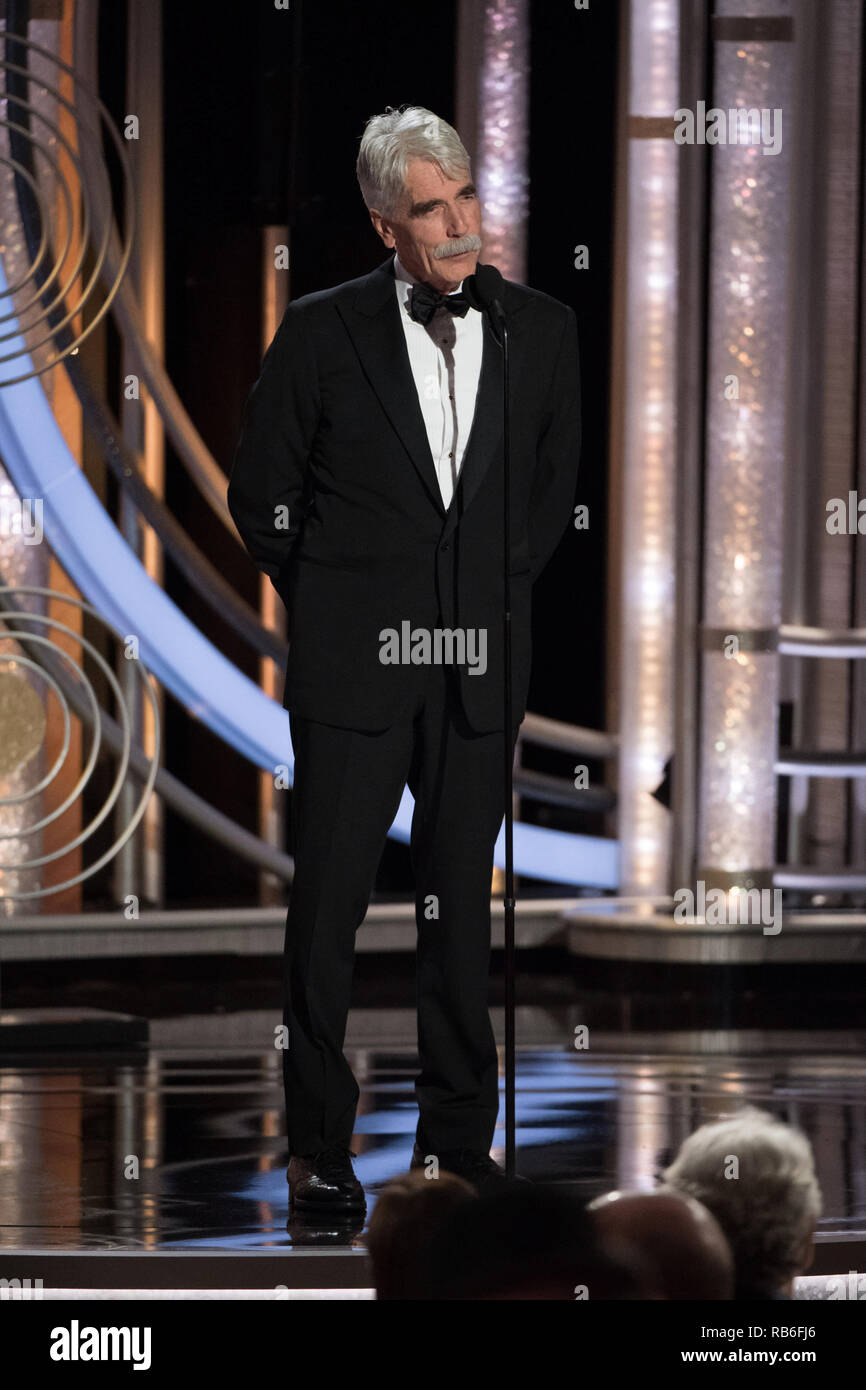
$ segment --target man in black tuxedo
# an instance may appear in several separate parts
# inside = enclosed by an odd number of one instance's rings
[[[350,1149],[359,1090],[343,1053],[357,930],[365,915],[385,840],[407,782],[415,801],[410,847],[416,886],[419,1121],[413,1167],[431,1156],[480,1187],[504,1176],[489,1154],[498,1113],[498,1060],[487,1004],[493,850],[503,815],[503,486],[502,355],[488,320],[459,291],[475,270],[481,246],[481,212],[466,151],[452,127],[425,109],[409,107],[371,118],[362,139],[356,172],[374,227],[393,256],[367,276],[290,302],[248,400],[229,485],[229,508],[250,554],[286,602],[290,646],[284,695],[295,756],[292,813],[295,872],[287,921],[284,966],[285,1075],[292,1206],[354,1211],[365,1204]],[[511,540],[513,744],[525,712],[531,655],[531,588],[568,525],[575,495],[580,429],[577,331],[574,310],[543,294],[506,280],[503,305],[510,337],[512,412]]]

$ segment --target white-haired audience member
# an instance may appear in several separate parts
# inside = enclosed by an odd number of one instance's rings
[[[730,1243],[735,1263],[737,1299],[790,1299],[794,1278],[811,1264],[813,1233],[823,1205],[809,1141],[799,1130],[752,1106],[727,1119],[702,1126],[685,1140],[674,1161],[662,1174],[669,1188],[695,1197],[714,1215]]]

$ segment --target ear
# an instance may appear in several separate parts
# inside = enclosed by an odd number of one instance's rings
[[[387,248],[391,249],[395,247],[396,241],[392,231],[389,220],[377,210],[370,209],[370,216],[373,226]]]

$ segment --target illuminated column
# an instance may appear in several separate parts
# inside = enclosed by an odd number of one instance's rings
[[[611,581],[619,612],[619,649],[613,656],[611,686],[617,693],[611,720],[621,739],[618,791],[623,894],[654,896],[667,893],[671,814],[650,795],[661,784],[673,742],[673,683],[676,675],[674,565],[676,387],[678,146],[673,142],[674,112],[678,106],[679,6],[676,0],[635,0],[629,11],[626,137],[618,200],[619,248],[613,409],[614,431],[611,504],[612,551],[621,556]]]
[[[458,79],[457,128],[473,159],[473,170],[484,213],[484,262],[494,264],[507,279],[525,282],[526,230],[528,206],[529,0],[491,0],[479,8],[475,0],[461,0],[458,29]]]
[[[522,283],[526,281],[526,231],[528,215],[529,61],[529,0],[493,0],[480,6],[476,0],[459,0],[457,34],[456,127],[472,159],[472,171],[479,193],[484,219],[482,262],[495,265],[505,278]],[[502,891],[505,873],[499,868],[493,870],[492,883],[494,894]],[[514,816],[519,819],[519,797],[514,797]],[[519,762],[519,741],[514,762]]]
[[[715,46],[713,107],[725,113],[726,140],[710,149],[712,187],[704,534],[703,641],[697,877],[716,887],[770,886],[775,859],[778,680],[777,629],[781,619],[785,419],[787,379],[787,285],[790,166],[791,0],[717,0],[712,32]],[[727,113],[736,107],[764,114],[764,126],[754,114],[736,135]],[[776,133],[782,147],[772,152]]]

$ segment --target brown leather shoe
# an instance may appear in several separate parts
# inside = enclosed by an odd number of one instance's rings
[[[348,1211],[364,1210],[366,1206],[364,1190],[354,1173],[351,1161],[355,1156],[349,1149],[331,1148],[312,1154],[291,1156],[286,1174],[290,1189],[290,1207],[301,1210]]]

